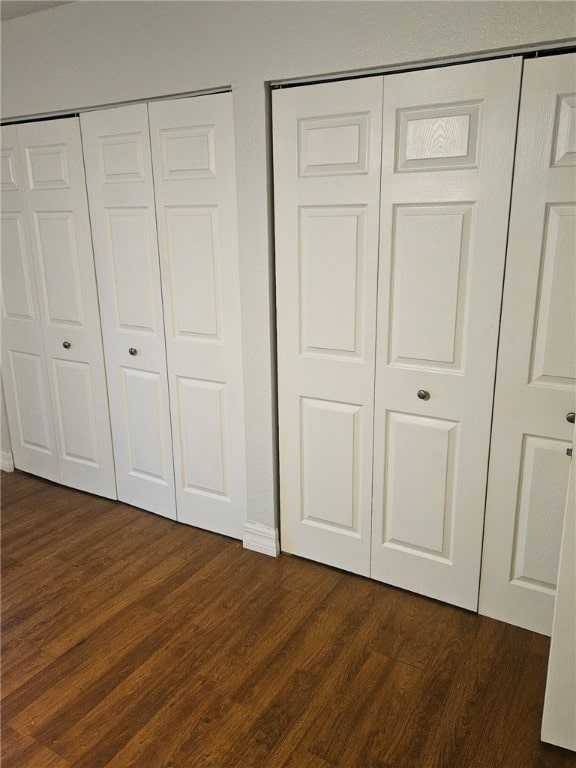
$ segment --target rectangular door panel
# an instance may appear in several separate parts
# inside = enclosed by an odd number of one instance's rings
[[[525,61],[519,124],[498,359],[479,608],[483,614],[547,635],[551,632],[555,597],[560,537],[570,461],[565,452],[572,439],[572,426],[566,416],[576,411],[576,231],[575,226],[576,198],[574,132],[576,109],[576,53]]]
[[[20,445],[34,451],[39,451],[49,454],[53,452],[53,444],[49,421],[51,412],[49,396],[46,390],[42,368],[42,358],[38,355],[9,350],[8,354],[10,362],[10,374],[12,386],[12,390],[15,394],[15,410],[14,415],[18,429],[13,436]]]
[[[114,311],[115,327],[117,331],[157,334],[155,308],[153,259],[149,233],[149,210],[144,207],[118,207],[103,209],[108,239],[109,272],[111,279],[111,303]]]
[[[25,171],[19,146],[16,126],[3,126],[2,131],[1,196],[2,348],[2,374],[13,457],[15,467],[54,481],[60,480],[50,391],[31,240],[31,224],[24,193]]]
[[[53,359],[54,379],[56,386],[56,422],[59,428],[64,459],[97,467],[99,463],[96,428],[96,420],[93,408],[94,401],[89,364],[72,361]]]
[[[165,321],[171,411],[174,419],[174,458],[178,520],[241,539],[246,515],[246,492],[243,394],[233,115],[231,93],[158,102],[148,104]]]
[[[26,159],[25,195],[33,231],[32,244],[38,284],[51,395],[58,422],[57,436],[60,482],[96,494],[116,498],[116,488],[100,322],[82,151],[78,118],[22,124],[17,128],[21,156]]]
[[[576,326],[576,303],[574,299],[574,286],[576,282],[576,205],[548,205],[545,217],[545,239],[540,267],[536,321],[534,329],[530,384],[564,386],[573,390],[576,384],[576,359],[573,330]]]
[[[387,548],[427,555],[433,559],[442,559],[448,561],[452,560],[452,537],[454,502],[456,491],[455,463],[458,449],[458,423],[401,413],[389,413],[387,435],[387,462],[385,478],[386,494],[384,501],[382,535],[381,545]]]
[[[362,304],[364,227],[364,209],[350,206],[300,208],[300,263],[301,350],[303,354],[342,355],[361,358],[363,338],[362,320],[363,312]]]
[[[446,369],[456,372],[462,371],[466,297],[469,289],[467,280],[472,212],[472,205],[452,205],[396,206],[394,213],[394,240],[392,252],[392,282],[390,300],[391,322],[390,365]]]
[[[374,372],[382,93],[382,77],[342,82],[273,91],[276,258],[276,289],[278,336],[279,420],[281,515],[281,547],[285,551],[365,575],[370,573],[370,548]]]
[[[31,283],[30,265],[26,257],[24,239],[24,228],[27,224],[22,213],[2,213],[1,219],[2,245],[3,258],[2,263],[2,295],[5,319],[36,322],[33,304],[33,293],[36,287]]]
[[[182,456],[182,488],[187,492],[214,495],[228,498],[228,458],[229,450],[225,411],[226,398],[225,385],[219,382],[213,382],[177,377],[179,407],[177,423],[186,427],[181,430]]]
[[[218,246],[217,207],[172,207],[166,209],[167,259],[169,273],[170,295],[174,323],[173,336],[195,336],[219,340],[221,321],[221,294]]]
[[[162,421],[165,416],[162,407],[162,376],[158,373],[121,367],[120,372],[122,383],[124,418],[124,426],[128,451],[128,471],[131,476],[138,477],[168,486],[168,479],[173,470],[168,464],[163,448],[162,436],[166,428]],[[147,440],[138,439],[141,435],[147,435]]]
[[[474,610],[477,606],[486,481],[503,269],[504,265],[521,62],[509,59],[384,76],[384,91],[375,411],[372,575],[377,579]]]
[[[119,500],[175,520],[176,516],[172,446],[162,300],[147,106],[138,105],[91,112],[82,115],[81,122],[98,287],[112,424],[112,433]]]
[[[34,211],[33,216],[39,271],[39,284],[45,310],[45,319],[47,324],[65,326],[84,326],[79,260],[75,239],[75,230],[72,211],[42,212]]]
[[[362,407],[353,404],[339,403],[303,397],[301,403],[302,465],[301,469],[302,485],[302,523],[347,531],[352,535],[359,536],[359,512],[360,490],[358,482],[362,474],[359,455]]]
[[[514,551],[511,577],[513,582],[523,582],[523,586],[540,591],[546,591],[553,594],[555,590],[565,505],[567,495],[570,464],[566,460],[566,449],[570,446],[569,442],[525,435],[522,448],[520,476],[521,482],[516,513]]]

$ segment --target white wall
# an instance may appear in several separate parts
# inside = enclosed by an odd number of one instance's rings
[[[266,80],[348,71],[576,38],[576,16],[573,2],[243,2],[96,2],[80,1],[9,21],[2,28],[2,97],[4,118],[49,112],[232,85],[235,110],[245,388],[246,405],[249,519],[272,526],[275,518],[273,349],[271,316],[273,280],[271,248],[269,163]]]

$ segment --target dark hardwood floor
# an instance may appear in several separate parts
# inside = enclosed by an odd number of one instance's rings
[[[19,473],[2,476],[3,768],[131,768],[251,768],[547,768],[576,765],[575,754],[539,742],[548,649],[548,638],[304,560],[285,556],[274,559],[245,550],[239,542],[172,522],[119,503],[94,497]]]

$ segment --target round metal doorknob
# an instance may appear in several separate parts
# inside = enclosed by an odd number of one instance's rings
[[[128,351],[131,356],[136,356],[137,354],[137,349],[132,347],[130,347]]]
[[[418,390],[417,395],[418,398],[422,400],[429,400],[430,398],[430,394],[428,391],[424,390],[420,389],[422,390]]]
[[[566,416],[566,420],[570,423],[574,424],[575,422],[575,416],[576,416],[575,412],[568,412]]]
[[[68,341],[64,341],[62,346],[66,349],[70,349],[71,347],[71,343]]]

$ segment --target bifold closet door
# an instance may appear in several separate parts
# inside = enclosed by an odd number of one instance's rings
[[[274,120],[282,549],[472,609],[477,607],[490,426],[521,68],[521,61],[512,59],[283,90],[274,92]]]
[[[239,279],[232,93],[149,103],[150,130],[159,243],[171,407],[178,520],[241,539],[246,509],[246,492]]]
[[[551,631],[562,528],[570,465],[566,450],[572,445],[574,413],[576,409],[576,54],[526,60],[523,81],[498,366],[479,612],[548,635]]]
[[[170,518],[176,518],[172,445],[163,315],[147,104],[84,113],[81,117],[82,132],[101,311],[119,500]]]
[[[382,94],[382,77],[273,91],[274,116],[276,264],[278,330],[279,430],[281,472],[281,547],[285,551],[365,575],[370,574],[370,547],[374,378]]]
[[[520,81],[522,61],[518,58],[456,66],[384,77],[384,98],[374,454],[373,535],[371,571],[373,578],[474,610],[477,606],[493,394]]]
[[[16,126],[6,126],[1,129],[2,148],[1,153],[1,225],[2,317],[2,362],[3,380],[14,463],[16,467],[53,481],[58,481],[59,474],[51,399],[30,234],[24,191],[24,168],[21,162]]]
[[[51,398],[51,409],[57,446],[59,482],[96,494],[116,498],[115,480],[99,313],[79,125],[77,117],[61,120],[21,124],[16,129],[24,175],[24,188],[35,268],[44,345]],[[5,285],[5,294],[12,287]]]

